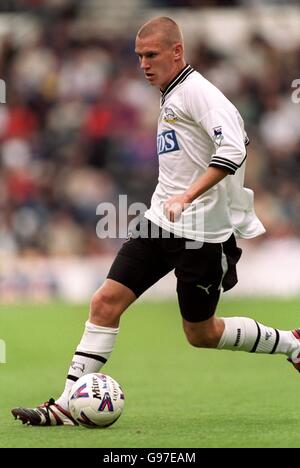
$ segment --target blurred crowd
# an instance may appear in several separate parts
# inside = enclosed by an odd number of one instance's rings
[[[7,85],[6,104],[0,104],[0,253],[7,255],[37,256],[68,255],[92,255],[112,252],[118,247],[118,241],[111,239],[100,239],[96,237],[97,210],[98,203],[110,201],[117,205],[119,194],[128,194],[128,203],[139,201],[148,205],[157,180],[158,167],[156,152],[156,123],[159,107],[159,93],[144,80],[134,53],[134,37],[117,37],[110,39],[96,37],[82,38],[74,36],[72,15],[64,15],[55,21],[45,22],[42,31],[34,40],[16,43],[10,34],[0,38],[0,77]],[[256,210],[266,226],[269,237],[300,236],[300,121],[299,117],[300,105],[292,102],[292,81],[300,76],[300,47],[276,47],[260,34],[253,32],[244,46],[226,53],[212,48],[210,44],[203,41],[194,43],[188,61],[200,72],[222,90],[239,109],[245,121],[250,140],[246,185],[255,190]]]
[[[279,5],[283,6],[292,5],[298,5],[298,0],[140,0],[140,3],[149,7],[157,7],[162,8],[166,7],[171,8],[184,7],[215,7],[250,6],[273,5]],[[24,11],[24,8],[28,8],[37,9],[41,12],[46,10],[50,12],[54,10],[71,9],[74,11],[87,0],[1,0],[0,7],[0,11]],[[119,1],[120,7],[122,4],[122,0]]]

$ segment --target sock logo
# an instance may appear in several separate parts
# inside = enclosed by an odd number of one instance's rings
[[[237,331],[237,335],[236,340],[234,344],[235,347],[237,347],[240,341],[241,337],[241,328],[238,328]]]
[[[71,364],[71,368],[75,370],[77,369],[78,370],[82,372],[83,373],[85,369],[85,364],[74,361],[72,361]]]
[[[267,342],[272,335],[272,332],[270,332],[266,331],[265,338],[265,339]]]

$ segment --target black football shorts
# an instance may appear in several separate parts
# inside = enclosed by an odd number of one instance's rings
[[[237,282],[236,265],[241,255],[241,249],[237,247],[234,235],[222,243],[195,243],[191,240],[176,236],[159,228],[144,217],[140,224],[142,235],[129,238],[124,242],[115,259],[108,274],[108,278],[116,281],[128,287],[138,297],[160,279],[173,270],[177,279],[177,292],[180,309],[183,318],[190,322],[197,322],[206,320],[214,315],[219,299],[221,290],[226,291],[232,288]],[[153,226],[155,233],[153,238]]]

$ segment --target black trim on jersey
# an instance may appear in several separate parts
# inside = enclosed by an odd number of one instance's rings
[[[77,351],[76,350],[75,355],[77,355],[85,357],[92,359],[94,359],[103,363],[104,365],[107,361],[107,359],[106,359],[101,356],[87,353],[83,352],[79,352]]]
[[[164,104],[166,95],[170,92],[178,85],[182,83],[194,70],[190,65],[186,65],[183,70],[181,70],[169,84],[164,91],[161,90],[162,95],[161,96],[161,105],[163,105]]]
[[[279,341],[280,336],[278,331],[279,330],[275,329],[276,336],[276,340],[272,350],[270,353],[271,354],[272,354],[276,351]]]
[[[233,170],[226,165],[225,164],[211,163],[210,162],[209,167],[214,167],[219,168],[226,169],[230,175],[234,175],[235,174],[235,170]]]
[[[254,353],[255,353],[261,337],[261,331],[259,326],[257,322],[255,320],[256,326],[257,324],[258,333],[257,338],[251,351],[249,352]]]
[[[238,164],[237,164],[232,161],[220,156],[216,155],[215,154],[212,158],[212,161],[220,162],[221,163],[225,163],[231,166],[232,166],[233,169],[238,169]]]
[[[227,159],[216,155],[213,156],[209,165],[209,166],[214,167],[226,168],[229,172],[230,174],[234,175],[237,169],[241,167],[247,157],[247,152],[245,156],[245,157],[239,165],[230,160]]]

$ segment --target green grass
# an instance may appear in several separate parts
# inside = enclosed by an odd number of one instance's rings
[[[225,351],[195,349],[186,343],[181,327],[181,320],[176,303],[164,303],[154,304],[138,302],[124,315],[115,351],[103,371],[111,375],[122,384],[126,396],[124,413],[116,424],[107,429],[92,430],[81,427],[52,427],[48,428],[28,427],[13,419],[9,412],[12,407],[21,405],[32,406],[60,393],[73,351],[80,339],[86,318],[87,306],[72,306],[68,304],[1,306],[0,315],[0,336],[7,344],[7,364],[1,364],[0,447],[161,447],[300,447],[299,416],[300,377],[286,361],[284,356],[267,356]],[[245,315],[282,329],[289,329],[299,325],[300,302],[296,300],[284,301],[266,300],[226,300],[219,305],[219,315]]]

